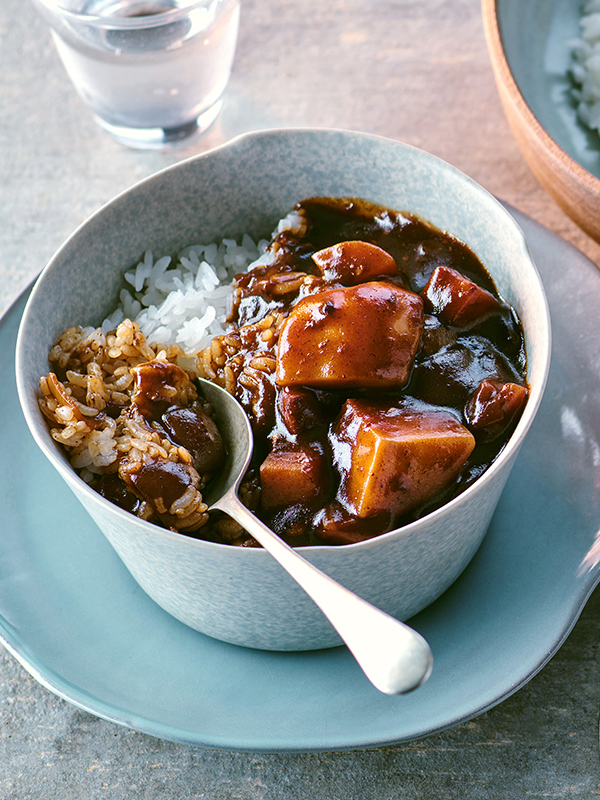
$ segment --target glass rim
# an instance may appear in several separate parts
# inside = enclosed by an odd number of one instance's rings
[[[83,23],[113,30],[126,30],[157,27],[177,21],[196,9],[209,6],[222,0],[170,0],[174,5],[164,11],[159,11],[155,13],[132,16],[126,16],[95,14],[91,14],[67,8],[64,4],[65,0],[37,0],[51,12],[73,22]],[[146,0],[147,5],[152,6],[156,0]]]

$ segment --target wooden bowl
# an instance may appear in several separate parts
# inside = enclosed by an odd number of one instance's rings
[[[569,42],[578,37],[578,3],[561,3],[556,0],[482,0],[483,21],[487,44],[499,93],[508,122],[524,157],[537,179],[565,212],[576,224],[596,241],[600,241],[600,135],[586,129],[577,118],[575,104],[571,99],[568,72],[570,48]]]

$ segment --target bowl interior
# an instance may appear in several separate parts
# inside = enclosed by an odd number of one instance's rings
[[[528,0],[527,4],[519,0],[496,0],[496,12],[505,56],[515,81],[525,101],[536,118],[549,135],[570,157],[593,175],[600,178],[600,136],[589,129],[579,120],[571,93],[572,84],[569,74],[573,41],[580,37],[579,20],[581,3],[570,0]]]
[[[524,322],[532,396],[513,440],[526,431],[540,402],[548,367],[550,343],[547,303],[523,236],[509,213],[486,191],[447,164],[412,147],[376,137],[340,131],[286,130],[249,134],[207,154],[180,163],[156,175],[116,198],[82,225],[62,246],[39,278],[23,316],[17,347],[17,381],[21,403],[30,429],[43,451],[63,473],[73,474],[51,439],[37,405],[35,391],[40,375],[47,373],[48,350],[61,332],[71,325],[97,325],[116,304],[123,272],[149,248],[157,255],[172,253],[191,243],[215,241],[225,236],[270,235],[276,223],[298,200],[315,195],[358,196],[396,209],[412,211],[469,244],[493,276],[501,294],[514,306]]]

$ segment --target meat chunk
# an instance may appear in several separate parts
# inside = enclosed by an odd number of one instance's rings
[[[444,266],[440,266],[435,269],[422,293],[426,308],[435,312],[440,320],[456,327],[467,327],[483,317],[499,308],[499,302],[493,295],[454,269]]]
[[[289,388],[283,388],[279,394],[278,399],[280,416],[289,433],[296,435],[316,427],[324,423],[324,416],[323,411],[316,396],[308,390]]]
[[[119,468],[119,474],[129,490],[148,503],[164,526],[175,530],[192,530],[204,524],[208,520],[207,509],[198,490],[199,482],[199,475],[191,465],[170,461],[166,459],[149,457],[141,461],[122,462]]]
[[[320,497],[328,487],[328,479],[325,458],[320,449],[303,444],[287,444],[282,448],[276,448],[269,454],[260,467],[261,499],[262,509],[267,510],[282,508],[299,503],[307,503]]]
[[[423,404],[411,404],[391,408],[384,404],[351,399],[346,402],[332,433],[333,443],[338,453],[343,453],[343,460],[338,464],[342,478],[340,499],[360,518],[388,512],[395,517],[409,511],[434,496],[456,477],[475,446],[475,438],[450,412]]]
[[[131,369],[135,383],[131,398],[132,404],[136,405],[142,415],[149,420],[157,418],[172,405],[177,404],[186,405],[189,397],[195,396],[196,392],[186,372],[174,363],[156,360],[144,363]]]
[[[346,241],[321,250],[313,254],[312,259],[319,269],[323,278],[328,281],[338,281],[345,285],[353,285],[373,280],[377,278],[396,275],[398,271],[396,263],[393,257],[383,249],[371,243],[360,241]]]
[[[188,407],[174,407],[168,410],[162,415],[161,422],[172,441],[186,448],[190,454],[194,468],[202,475],[213,472],[224,465],[226,456],[225,447],[220,433],[215,422],[202,408],[200,403],[196,402]]]
[[[423,306],[421,298],[413,292],[387,282],[370,282],[352,287],[346,287],[324,291],[304,298],[294,307],[281,329],[276,369],[276,381],[281,386],[306,386],[317,389],[339,389],[355,387],[376,388],[401,388],[408,382],[423,326]]]
[[[438,405],[456,408],[464,407],[481,382],[487,378],[505,383],[515,381],[518,375],[506,358],[484,337],[476,336],[462,337],[454,343],[443,347],[428,358],[420,362],[413,372],[411,383],[411,389],[419,398],[432,405]]]
[[[528,395],[528,388],[511,382],[505,383],[485,378],[479,385],[477,389],[471,397],[465,407],[465,416],[469,425],[477,434],[481,433],[486,441],[490,441],[504,431],[522,410]]]

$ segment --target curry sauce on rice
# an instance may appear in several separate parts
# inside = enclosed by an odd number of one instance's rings
[[[54,440],[65,448],[75,470],[103,496],[140,517],[180,532],[233,544],[252,546],[256,544],[237,523],[219,512],[208,512],[201,493],[224,462],[226,453],[209,404],[198,393],[194,380],[197,375],[218,383],[238,399],[251,420],[255,442],[253,462],[241,490],[242,500],[290,544],[344,544],[364,540],[410,521],[442,505],[473,482],[496,458],[513,431],[527,398],[526,357],[521,327],[515,311],[499,297],[484,267],[468,247],[411,214],[397,212],[354,199],[313,198],[299,203],[279,225],[270,243],[254,244],[251,239],[189,248],[177,259],[153,259],[148,254],[127,276],[119,306],[101,328],[71,328],[61,335],[49,355],[51,372],[40,380],[40,407],[49,422]]]

